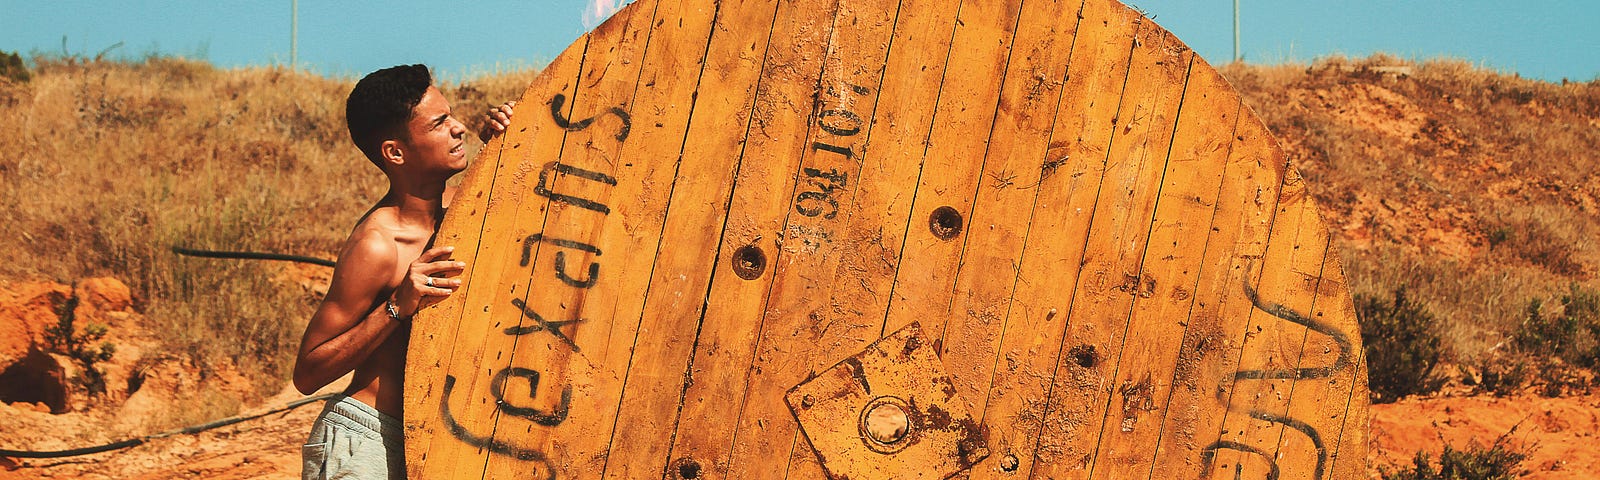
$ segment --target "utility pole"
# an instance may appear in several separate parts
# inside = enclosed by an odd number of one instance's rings
[[[291,0],[291,55],[290,70],[297,70],[298,66],[297,57],[298,17],[298,0]]]
[[[1234,62],[1242,61],[1242,56],[1240,46],[1240,0],[1234,0],[1233,5],[1233,35],[1233,41]]]

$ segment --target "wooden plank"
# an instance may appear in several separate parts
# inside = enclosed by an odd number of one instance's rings
[[[1339,432],[1328,441],[1331,445],[1327,478],[1354,478],[1365,474],[1370,420],[1367,404],[1370,394],[1368,386],[1368,367],[1364,348],[1357,348],[1353,370],[1354,375],[1346,393],[1335,390],[1326,398],[1321,400],[1319,411],[1305,415],[1292,412],[1291,417],[1339,417],[1338,427],[1330,431]],[[1353,302],[1342,300],[1324,304],[1337,307],[1315,313],[1315,318],[1332,320],[1336,328],[1346,332],[1359,331],[1359,325],[1351,325],[1357,317],[1353,311]],[[1346,286],[1342,265],[1335,264],[1326,269],[1325,280],[1337,285]],[[1345,400],[1342,408],[1338,407],[1338,400],[1342,393]],[[1349,295],[1348,289],[1343,289],[1338,295]],[[1338,256],[1330,256],[1331,261],[1337,261]],[[1316,401],[1313,397],[1306,402]]]
[[[1318,466],[1298,478],[1352,478],[1366,473],[1347,462],[1341,465],[1333,461],[1332,456],[1341,440],[1365,444],[1365,418],[1353,432],[1346,420],[1348,399],[1356,395],[1367,395],[1363,380],[1365,367],[1360,361],[1361,352],[1354,350],[1360,332],[1336,254],[1324,255],[1321,277],[1311,310],[1295,322],[1304,321],[1308,326],[1300,340],[1297,364],[1293,365],[1294,376],[1284,410],[1275,412],[1285,420],[1276,426],[1277,442],[1272,455],[1281,465]],[[1317,230],[1326,231],[1326,225],[1311,204],[1306,206],[1315,214],[1313,224]],[[1295,478],[1292,468],[1283,468],[1289,478]],[[1306,204],[1315,203],[1307,197]]]
[[[1077,204],[1093,211],[1073,299],[1067,314],[1066,351],[1056,368],[1057,374],[1045,407],[1046,422],[1039,434],[1037,454],[1056,457],[1032,466],[1034,475],[1064,476],[1092,468],[1106,408],[1111,399],[1133,298],[1149,290],[1140,272],[1153,206],[1183,81],[1174,82],[1163,50],[1152,44],[1159,30],[1145,24],[1145,18],[1121,5],[1113,5],[1101,20],[1118,29],[1127,51],[1121,100],[1115,105],[1090,105],[1115,112],[1106,131],[1098,132],[1088,154],[1104,159],[1099,185],[1093,201]],[[1063,368],[1069,370],[1070,379],[1061,378]],[[1085,17],[1085,24],[1097,18]]]
[[[606,224],[616,225],[623,219],[613,206],[638,187],[637,178],[625,185],[618,181],[621,148],[633,133],[633,119],[627,108],[639,83],[643,55],[652,29],[655,3],[620,13],[596,31],[591,39],[575,96],[548,98],[549,111],[530,112],[547,116],[553,127],[567,132],[558,156],[540,165],[534,193],[548,204],[541,226],[537,220],[517,222],[519,265],[528,268],[527,287],[507,302],[522,317],[516,331],[501,330],[512,339],[506,355],[488,363],[499,368],[488,392],[498,400],[490,442],[512,446],[520,452],[538,452],[550,461],[534,466],[521,454],[489,455],[485,478],[524,476],[529,473],[580,477],[598,475],[604,465],[590,452],[578,451],[554,438],[582,438],[582,433],[609,430],[627,359],[625,355],[611,356],[614,321],[607,313],[616,302],[615,281],[601,285],[600,279],[619,273],[610,268],[615,260],[643,252],[631,251],[621,235],[600,236]],[[607,308],[585,316],[584,306],[603,305]],[[570,103],[570,113],[559,114]]]
[[[788,340],[806,335],[814,339],[818,328],[833,320],[847,320],[827,311],[827,276],[839,263],[836,238],[853,206],[847,203],[856,184],[857,156],[872,125],[871,120],[879,90],[883,64],[894,23],[895,0],[829,2],[814,8],[826,14],[820,21],[830,24],[825,41],[799,47],[820,59],[820,81],[811,95],[813,108],[808,124],[793,133],[805,133],[797,169],[787,172],[794,178],[783,202],[787,204],[778,236],[781,241],[773,261],[772,279],[763,310],[754,319],[759,327],[752,362],[742,366],[748,370],[728,461],[730,478],[773,478],[781,475],[788,463],[781,460],[794,450],[799,436],[793,416],[783,402],[783,393],[821,366],[808,366],[814,342]],[[796,12],[803,23],[812,21],[804,5]]]
[[[927,219],[911,216],[912,203],[924,170],[922,161],[934,124],[959,8],[943,8],[944,0],[901,0],[882,78],[879,98],[862,152],[857,184],[851,202],[858,207],[849,213],[839,268],[831,298],[843,310],[881,317],[892,299],[893,281],[908,237],[926,235]],[[888,333],[881,324],[879,337]]]
[[[1007,1],[1003,6],[960,2],[944,79],[935,108],[935,118],[923,156],[923,171],[914,195],[910,217],[914,223],[908,228],[895,276],[883,331],[895,331],[912,322],[922,320],[938,351],[942,350],[963,248],[970,229],[967,221],[982,174],[982,163],[973,159],[986,148],[999,104],[999,91],[983,79],[1003,79],[1019,18],[1019,5]],[[921,232],[920,220],[929,219],[929,235]],[[933,233],[935,218],[944,223]]]
[[[408,388],[427,388],[431,398],[419,408],[408,408],[407,417],[426,415],[432,430],[421,460],[418,477],[440,477],[460,475],[481,476],[489,451],[484,441],[495,407],[483,390],[492,378],[492,372],[484,372],[484,358],[491,341],[502,334],[496,329],[486,328],[481,314],[506,295],[502,279],[514,274],[525,278],[506,245],[516,242],[514,224],[502,220],[517,213],[536,179],[527,175],[534,157],[553,158],[561,143],[563,130],[531,127],[532,122],[516,121],[501,141],[501,168],[496,173],[495,187],[484,213],[476,253],[461,276],[465,281],[461,289],[440,304],[439,314],[462,314],[450,352],[441,352],[437,358],[444,358],[443,365],[425,369],[425,385]],[[550,64],[519,101],[526,109],[544,104],[542,100],[556,94],[572,95],[589,36],[585,37]],[[430,310],[419,314],[416,329],[432,331],[441,327]],[[460,245],[457,254],[470,246]],[[461,305],[459,309],[445,306]]]
[[[717,4],[710,22],[709,43],[704,44],[705,61],[701,70],[688,72],[698,77],[688,129],[671,158],[678,164],[665,214],[663,239],[651,277],[631,362],[607,459],[606,476],[618,478],[658,478],[664,474],[696,332],[704,304],[713,262],[706,254],[714,251],[727,213],[726,203],[731,191],[731,172],[738,166],[742,129],[727,129],[728,119],[749,116],[762,63],[759,53],[766,49],[767,35],[773,23],[774,6],[770,2],[744,1]],[[680,81],[663,77],[657,81]]]
[[[433,438],[437,432],[437,406],[445,371],[443,367],[451,358],[458,335],[465,323],[461,310],[473,282],[465,282],[454,295],[422,308],[413,320],[412,334],[408,342],[407,387],[403,408],[408,412],[403,419],[408,438]],[[490,205],[495,183],[502,173],[511,169],[514,162],[504,162],[503,140],[516,135],[509,133],[493,139],[483,147],[466,172],[459,191],[441,224],[435,245],[456,247],[450,258],[467,263],[459,278],[468,279],[476,270],[481,236],[488,217],[483,214]],[[431,442],[410,441],[406,450],[408,476],[414,478],[422,476]],[[557,60],[569,60],[574,57],[568,56]],[[529,90],[539,87],[537,81]]]
[[[1115,477],[1142,473],[1147,439],[1107,439],[1108,432],[1132,431],[1140,419],[1156,409],[1152,394],[1154,377],[1166,367],[1151,367],[1151,357],[1160,356],[1150,348],[1173,350],[1181,336],[1181,322],[1170,322],[1160,316],[1140,315],[1140,302],[1156,303],[1157,295],[1173,283],[1192,285],[1192,280],[1174,278],[1169,265],[1175,254],[1152,255],[1151,242],[1161,238],[1180,251],[1203,245],[1180,245],[1173,233],[1165,232],[1159,238],[1154,229],[1161,220],[1161,199],[1171,161],[1178,119],[1188,98],[1192,53],[1168,33],[1151,24],[1136,38],[1129,83],[1157,86],[1144,100],[1124,95],[1143,107],[1118,116],[1131,119],[1123,138],[1132,142],[1130,155],[1141,162],[1138,176],[1117,188],[1131,197],[1127,203],[1112,206],[1132,212],[1151,212],[1138,218],[1145,223],[1126,225],[1139,240],[1132,243],[1130,252],[1138,251],[1122,263],[1124,282],[1120,288],[1126,300],[1123,332],[1113,332],[1114,361],[1109,383],[1111,391],[1099,423],[1090,475],[1098,473],[1104,460]],[[1186,172],[1176,174],[1185,185],[1204,185]],[[1140,340],[1154,338],[1170,338],[1170,342],[1155,347]],[[1181,287],[1175,291],[1181,298],[1188,296]],[[1139,136],[1141,117],[1147,123]],[[1188,253],[1198,259],[1200,251]],[[1194,237],[1200,237],[1204,230],[1197,230]],[[1172,316],[1188,313],[1180,310]]]
[[[1044,410],[1057,369],[1066,323],[1090,225],[1090,219],[1105,157],[1103,131],[1110,131],[1114,109],[1094,109],[1096,104],[1121,94],[1130,39],[1106,41],[1114,28],[1107,20],[1112,4],[1090,0],[1081,4],[1067,72],[1037,182],[1039,191],[1014,293],[999,353],[983,419],[991,434],[992,460],[973,469],[972,477],[1007,477],[1032,471],[1035,461],[1055,461],[1054,451],[1037,452],[1037,438],[1044,425]]]
[[[1177,383],[1186,381],[1193,367],[1180,363],[1192,325],[1216,320],[1203,318],[1198,293],[1214,270],[1204,261],[1230,246],[1239,228],[1224,223],[1235,218],[1219,218],[1219,212],[1239,210],[1219,208],[1219,202],[1237,200],[1221,197],[1223,182],[1229,178],[1227,170],[1235,120],[1238,113],[1238,98],[1221,89],[1227,86],[1218,76],[1201,74],[1191,76],[1175,133],[1156,213],[1152,225],[1143,275],[1155,281],[1150,297],[1135,297],[1132,318],[1140,334],[1128,336],[1121,364],[1132,368],[1119,374],[1118,395],[1114,395],[1096,463],[1096,471],[1119,479],[1153,474],[1154,446],[1163,435],[1172,393]]]
[[[694,347],[694,357],[679,415],[680,421],[671,447],[668,477],[698,470],[701,478],[727,478],[731,464],[731,447],[738,426],[737,413],[745,398],[757,335],[772,280],[772,265],[783,257],[781,233],[804,149],[807,129],[815,110],[815,95],[822,68],[822,56],[816,54],[833,28],[834,7],[823,1],[777,3],[774,22],[765,51],[753,52],[764,59],[753,108],[742,117],[743,145],[733,183],[728,216],[721,233],[707,301]]]
[[[1208,259],[1196,291],[1196,304],[1175,366],[1172,390],[1149,478],[1170,476],[1200,477],[1206,449],[1216,443],[1227,406],[1227,392],[1233,383],[1238,359],[1238,343],[1245,335],[1253,308],[1242,288],[1259,281],[1259,269],[1249,269],[1265,255],[1267,241],[1275,224],[1276,203],[1282,176],[1270,158],[1272,147],[1264,143],[1259,130],[1250,130],[1244,123],[1241,104],[1236,93],[1225,89],[1218,101],[1234,105],[1234,110],[1242,112],[1235,121],[1246,128],[1235,131],[1207,245],[1218,245],[1217,253]],[[1196,68],[1196,81],[1225,86],[1226,82],[1210,68]]]
[[[1319,463],[1281,463],[1273,456],[1279,437],[1277,427],[1295,421],[1282,415],[1293,379],[1279,375],[1291,371],[1299,360],[1299,341],[1304,338],[1306,328],[1289,319],[1300,318],[1313,307],[1327,249],[1326,239],[1314,221],[1314,213],[1305,207],[1303,184],[1290,177],[1285,182],[1279,201],[1277,225],[1268,241],[1266,254],[1256,268],[1260,269],[1260,283],[1244,292],[1254,307],[1238,353],[1240,357],[1218,441],[1207,448],[1213,453],[1212,472],[1244,472],[1250,476],[1273,475],[1282,478],[1320,478]]]
[[[1173,384],[1182,377],[1171,373],[1179,368],[1179,354],[1197,302],[1196,292],[1205,270],[1204,260],[1211,254],[1213,221],[1227,162],[1238,98],[1216,94],[1218,77],[1199,75],[1190,77],[1173,138],[1140,275],[1151,288],[1135,298],[1129,326],[1138,333],[1126,337],[1114,394],[1107,415],[1094,468],[1096,473],[1114,478],[1130,478],[1150,474],[1154,455],[1150,446],[1158,442]],[[1192,54],[1177,57],[1188,62],[1193,72]]]
[[[823,284],[830,314],[809,333],[818,337],[835,331],[823,348],[826,352],[814,354],[810,369],[818,369],[833,357],[852,353],[876,326],[882,336],[882,316],[888,304],[897,260],[909,229],[920,225],[909,214],[923,164],[912,160],[922,157],[935,111],[935,96],[927,92],[939,92],[957,13],[955,9],[930,8],[937,0],[904,0],[896,9],[876,100],[863,134],[864,140],[851,149],[860,166],[845,171],[852,180],[845,203],[843,227],[833,234],[838,262],[831,281]],[[789,477],[810,478],[822,475],[809,437],[791,442]],[[869,332],[854,331],[865,327]]]
[[[657,156],[656,149],[681,146],[691,113],[689,108],[657,108],[663,105],[690,105],[697,83],[676,78],[682,72],[697,72],[705,44],[680,40],[702,37],[710,25],[710,10],[699,16],[683,10],[687,6],[677,1],[653,3],[655,21],[645,21],[644,45],[643,57],[613,62],[609,66],[627,71],[631,62],[637,70],[631,99],[617,99],[631,119],[630,133],[618,152],[596,150],[607,157],[607,172],[618,181],[606,203],[611,209],[597,238],[595,258],[605,258],[601,276],[578,307],[575,317],[584,319],[590,334],[577,339],[589,356],[601,367],[602,379],[593,389],[574,396],[569,419],[550,435],[557,440],[550,447],[565,461],[557,462],[559,476],[585,478],[602,476],[606,464],[629,363],[634,360],[634,348],[645,299],[636,293],[647,290],[662,237],[663,216],[675,171],[673,159]],[[587,141],[578,146],[585,149],[595,146]]]
[[[1080,0],[1052,2],[1024,2],[1000,92],[999,105],[990,132],[970,215],[966,220],[969,231],[961,255],[954,292],[945,322],[943,349],[946,367],[952,373],[957,393],[972,411],[983,412],[994,390],[993,374],[1007,329],[1012,297],[1018,282],[1025,242],[1048,161],[1046,152],[1059,105],[1077,22],[1060,22],[1064,18],[1075,19],[1083,4]]]
[[[560,241],[593,246],[593,232],[610,210],[604,204],[615,179],[598,173],[584,149],[567,150],[570,141],[601,142],[613,151],[629,129],[625,114],[609,113],[608,89],[594,89],[598,68],[607,68],[631,28],[636,31],[649,23],[632,24],[632,14],[615,17],[591,32],[572,91],[529,100],[525,105],[543,107],[534,111],[529,125],[540,132],[519,168],[533,188],[521,197],[514,214],[500,218],[509,221],[509,236],[493,247],[517,253],[496,282],[504,290],[492,293],[481,310],[493,323],[477,357],[460,358],[473,368],[453,368],[446,382],[456,388],[443,400],[451,415],[445,417],[462,427],[452,434],[480,449],[451,472],[450,477],[476,476],[500,479],[516,471],[554,474],[556,465],[563,463],[548,448],[547,428],[561,425],[570,415],[573,392],[588,392],[599,379],[576,341],[586,327],[571,309],[586,296],[586,283],[597,271],[582,272],[582,264],[565,258],[573,248],[542,248]]]

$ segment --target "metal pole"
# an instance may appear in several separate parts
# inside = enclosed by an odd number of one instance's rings
[[[298,0],[291,0],[291,55],[290,70],[296,70],[298,65],[297,56],[298,19]]]
[[[1233,26],[1233,49],[1235,62],[1242,61],[1242,55],[1240,49],[1240,0],[1234,0],[1233,5],[1234,9]]]

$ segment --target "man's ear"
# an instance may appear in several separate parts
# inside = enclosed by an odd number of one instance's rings
[[[397,139],[390,139],[382,142],[379,147],[380,155],[386,165],[387,164],[396,166],[405,164],[404,151]]]

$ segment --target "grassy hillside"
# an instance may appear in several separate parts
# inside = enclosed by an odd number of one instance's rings
[[[1223,71],[1279,137],[1322,208],[1343,259],[1352,292],[1359,297],[1388,297],[1399,287],[1433,315],[1447,360],[1469,367],[1470,379],[1492,364],[1524,361],[1514,356],[1567,354],[1569,363],[1583,363],[1580,353],[1592,355],[1598,318],[1584,310],[1600,269],[1600,183],[1592,180],[1600,164],[1600,82],[1552,84],[1479,69],[1460,61],[1442,60],[1414,63],[1382,55],[1362,59],[1328,58],[1310,65],[1228,66]],[[1559,339],[1516,339],[1537,332],[1551,317],[1572,318]]]
[[[143,297],[147,313],[169,337],[170,349],[250,365],[262,379],[286,376],[298,335],[319,294],[293,281],[281,264],[184,258],[170,254],[169,247],[270,251],[331,258],[353,220],[382,193],[382,179],[345,137],[341,105],[353,79],[330,79],[279,69],[219,70],[200,62],[160,58],[131,63],[36,57],[26,79],[0,80],[0,168],[1,254],[0,275],[10,278],[62,280],[107,274],[127,280]],[[1411,63],[1380,56],[1361,60],[1329,59],[1311,65],[1229,66],[1223,70],[1284,142],[1327,217],[1355,294],[1383,300],[1405,285],[1407,298],[1433,315],[1446,359],[1474,367],[1501,357],[1528,327],[1530,301],[1541,300],[1534,324],[1564,317],[1600,272],[1600,183],[1590,179],[1600,165],[1600,83],[1554,84],[1517,78],[1450,61]],[[534,71],[478,78],[445,90],[464,119],[472,119],[491,103],[517,96]],[[1578,331],[1578,350],[1594,343]]]
[[[158,57],[134,63],[61,58],[35,58],[30,79],[0,77],[0,133],[0,223],[1,276],[11,279],[51,279],[64,282],[106,274],[126,280],[143,299],[146,313],[170,342],[170,352],[237,361],[262,378],[286,378],[300,333],[319,295],[291,280],[282,263],[185,258],[172,254],[169,247],[280,252],[331,258],[355,220],[387,188],[381,176],[349,141],[343,122],[343,102],[354,79],[329,79],[281,69],[220,70],[201,62]],[[518,96],[533,72],[488,77],[447,89],[459,112],[483,112],[488,103]],[[266,390],[278,389],[281,381],[260,382]]]

